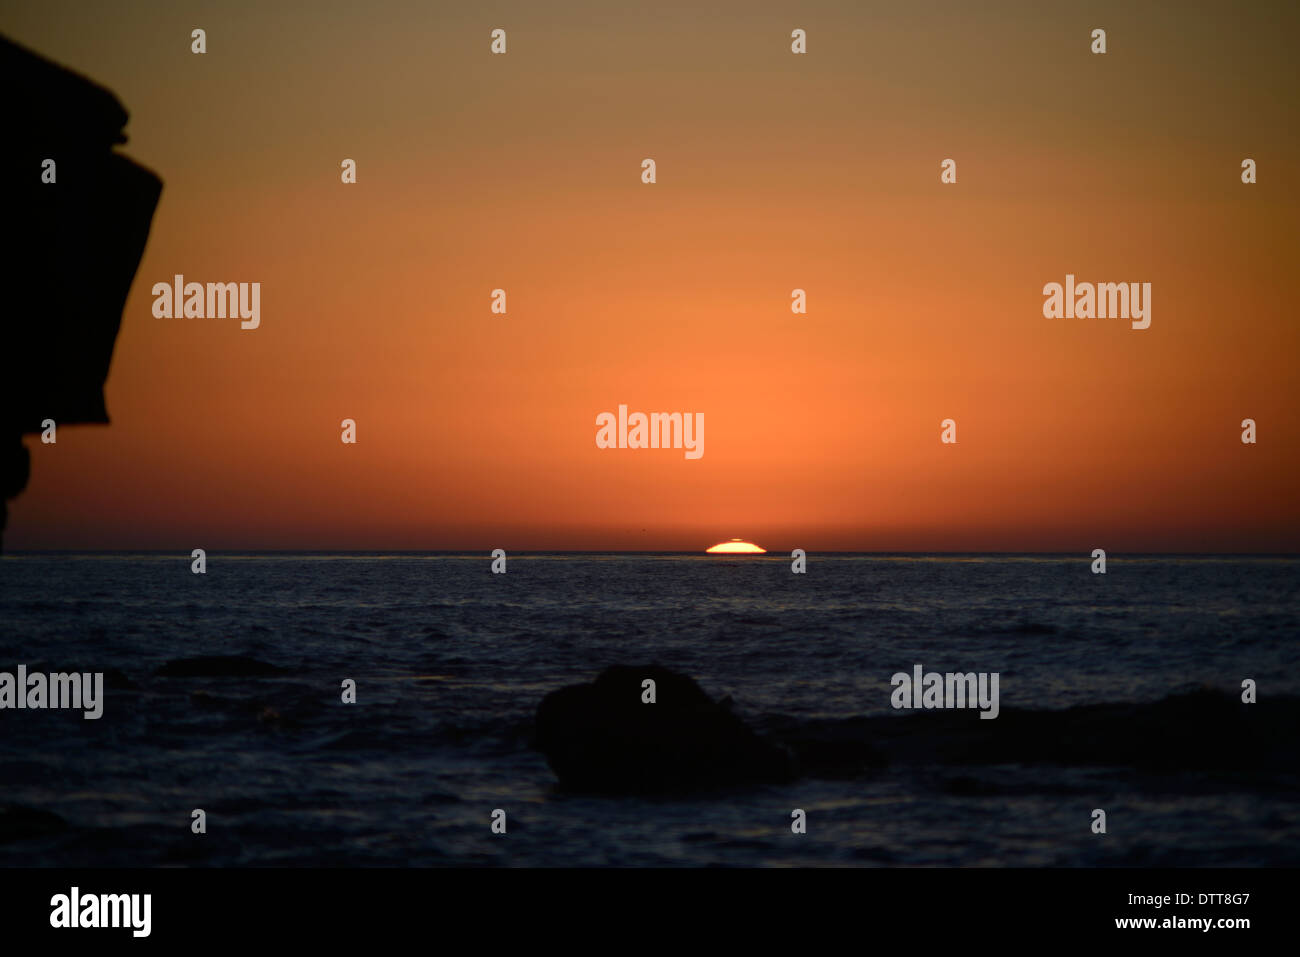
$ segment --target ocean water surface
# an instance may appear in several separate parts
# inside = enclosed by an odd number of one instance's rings
[[[65,711],[0,711],[0,842],[0,866],[601,866],[796,865],[1240,866],[1300,864],[1300,788],[1296,768],[1225,772],[1221,767],[1157,767],[1176,724],[1150,732],[1153,766],[916,760],[765,787],[657,799],[564,794],[531,739],[533,713],[544,694],[616,664],[660,664],[688,674],[762,733],[868,718],[906,720],[890,707],[891,674],[912,669],[1000,673],[1000,708],[1050,711],[1106,703],[1143,708],[1203,686],[1237,696],[1247,676],[1270,698],[1300,696],[1296,641],[1300,619],[1300,560],[1280,557],[1114,557],[1102,577],[1080,556],[811,555],[807,575],[791,575],[789,559],[655,554],[511,554],[506,575],[492,575],[485,554],[208,554],[207,575],[193,575],[188,555],[31,553],[0,557],[0,671],[109,671],[112,679],[100,721]],[[265,677],[166,677],[155,674],[166,662],[203,655],[244,655],[285,670]],[[347,677],[357,682],[357,704],[341,704],[340,686]],[[1108,834],[1091,834],[1090,814],[1107,809]],[[793,808],[807,811],[808,833],[791,833]],[[194,808],[207,812],[207,834],[190,833]],[[507,834],[490,833],[491,813],[507,811]]]

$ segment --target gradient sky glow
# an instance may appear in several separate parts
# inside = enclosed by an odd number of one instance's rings
[[[778,551],[1300,551],[1299,323],[1296,307],[1300,164],[1297,4],[1040,4],[183,3],[79,4],[59,0],[5,12],[6,35],[112,89],[131,113],[125,152],[163,177],[164,192],[124,319],[107,388],[110,427],[67,427],[51,447],[30,436],[32,481],[11,507],[7,548],[698,549],[738,536]],[[596,449],[595,416],[625,403],[633,410],[705,413],[705,456]],[[261,328],[242,332],[235,321],[153,318],[150,287],[179,273],[194,281],[261,281]],[[1081,281],[1151,281],[1153,324],[1042,318],[1042,287],[1070,272]],[[489,31],[507,29],[509,53],[489,56]],[[508,290],[508,316],[488,312],[492,288]],[[792,28],[808,30],[808,55],[788,52]],[[808,290],[808,316],[790,314],[790,291]],[[940,420],[958,421],[958,445],[940,445]],[[939,162],[957,159],[958,185],[941,186]],[[1259,162],[1258,185],[1240,184],[1242,158]],[[340,419],[358,421],[358,445],[340,443]],[[1108,30],[1108,54],[1089,53],[1092,28]],[[358,184],[338,182],[343,157],[358,161]],[[189,53],[193,27],[207,29],[208,54]],[[642,158],[657,160],[658,184],[640,184]],[[1244,417],[1258,421],[1259,444],[1240,443]]]

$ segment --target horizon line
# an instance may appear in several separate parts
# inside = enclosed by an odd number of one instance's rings
[[[490,557],[491,548],[435,548],[413,549],[355,548],[232,548],[205,548],[205,554],[300,554],[377,555],[478,554]],[[1052,550],[1043,551],[1007,549],[973,550],[916,550],[802,549],[807,554],[821,554],[897,556],[977,556],[988,555],[1017,556],[1080,556],[1091,558],[1091,552]],[[789,559],[788,553],[770,550],[762,554],[710,554],[704,549],[621,549],[615,548],[571,549],[505,549],[509,555],[598,554],[659,555],[698,555],[712,558]],[[0,552],[0,559],[21,555],[58,554],[175,554],[190,558],[193,548],[176,549],[156,547],[134,548],[30,548],[10,549]],[[1300,557],[1300,551],[1106,551],[1107,558],[1126,556],[1189,556]]]

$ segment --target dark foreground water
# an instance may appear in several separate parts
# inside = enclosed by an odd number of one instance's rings
[[[0,671],[119,671],[99,721],[66,711],[0,710],[0,866],[171,865],[1271,865],[1300,863],[1300,775],[1286,757],[1286,722],[1251,738],[1279,741],[1283,758],[1234,760],[1232,742],[1217,741],[1205,761],[1161,760],[1188,746],[1180,712],[1159,705],[1199,685],[1223,690],[1237,712],[1242,678],[1257,680],[1262,706],[1299,693],[1300,559],[1113,558],[1104,577],[1091,574],[1087,557],[812,556],[806,576],[792,575],[788,558],[736,559],[657,555],[512,555],[506,575],[491,575],[486,555],[209,555],[207,575],[192,575],[188,556],[43,554],[0,558]],[[863,736],[906,727],[884,764],[815,775],[790,784],[679,798],[600,798],[559,793],[544,757],[530,748],[533,712],[544,694],[616,663],[658,663],[690,674],[760,731],[779,734],[813,728]],[[1002,717],[991,722],[963,712],[986,738],[1017,713],[1115,702],[1108,734],[1131,727],[1110,765],[1093,725],[1022,715],[1021,723],[1070,738],[1065,767],[1053,762],[1049,740],[1021,759],[975,760],[936,747],[925,720],[954,718],[950,711],[907,716],[890,708],[890,675],[918,663],[928,671],[999,671]],[[267,677],[161,677],[154,672],[167,661],[202,655],[246,655],[289,670]],[[508,832],[494,836],[488,825],[494,808],[507,811]],[[1108,834],[1091,834],[1092,809],[1108,811]],[[208,812],[208,834],[190,833],[193,808]],[[808,812],[807,834],[790,832],[792,808]],[[358,704],[339,701],[344,678],[357,681]],[[1095,744],[1088,762],[1068,761]]]

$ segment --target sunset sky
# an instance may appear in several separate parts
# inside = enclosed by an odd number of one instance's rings
[[[6,548],[699,549],[738,536],[775,551],[1300,551],[1300,318],[1296,314],[1300,157],[1295,4],[1019,4],[704,3],[544,3],[41,3],[6,11],[0,27],[14,40],[109,87],[130,111],[126,152],[165,181],[151,236],[127,306],[106,391],[111,426],[67,427],[50,447],[31,436],[32,481],[11,507]],[[261,328],[245,331],[233,320],[154,318],[150,286],[179,274],[198,282],[261,282]],[[635,411],[705,413],[705,454],[597,449],[595,417],[622,404]],[[1043,318],[1043,286],[1070,273],[1080,281],[1152,283],[1152,322]],[[494,27],[508,31],[506,55],[488,53]],[[957,420],[958,444],[940,444],[942,419]],[[808,315],[790,313],[793,288],[807,290]],[[957,160],[957,185],[940,184],[940,162]],[[793,28],[807,30],[808,54],[789,52]],[[357,445],[340,442],[341,419],[357,420]],[[340,183],[342,159],[357,160],[357,185]],[[508,315],[490,313],[490,292],[507,291]],[[1089,52],[1094,27],[1107,29],[1107,54]],[[1240,183],[1243,158],[1258,162],[1258,184]],[[1245,417],[1258,421],[1258,445],[1240,442]],[[194,27],[207,30],[207,54],[189,52]],[[640,183],[645,157],[657,161],[657,184]]]

